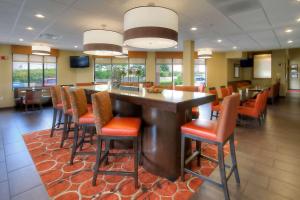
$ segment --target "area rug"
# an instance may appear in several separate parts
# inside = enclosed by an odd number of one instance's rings
[[[158,199],[165,200],[171,199],[176,200],[182,200],[189,199],[192,195],[202,183],[201,180],[190,175],[186,175],[186,181],[183,182],[179,179],[174,182],[169,181],[165,178],[159,177],[148,172],[142,167],[139,167],[139,189],[135,189],[133,179],[129,177],[118,176],[98,175],[97,184],[95,187],[91,185],[92,171],[95,160],[95,156],[76,156],[73,166],[69,164],[70,155],[71,139],[66,142],[63,149],[59,148],[61,135],[61,132],[57,131],[51,139],[49,130],[44,130],[23,135],[24,140],[49,195],[50,199],[61,200],[65,199],[72,200],[103,199],[116,200],[120,199],[125,200],[139,199],[140,200],[154,200]],[[103,167],[107,169],[122,170],[128,171],[133,169],[133,161],[132,157],[109,158],[109,165]],[[202,160],[201,167],[197,167],[196,162],[192,163],[193,170],[209,176],[217,165],[208,161]],[[212,157],[216,157],[216,148],[210,145],[203,145],[202,149],[203,153]],[[95,147],[86,143],[83,150],[88,151],[95,150]],[[227,146],[224,151],[227,155],[229,150]]]

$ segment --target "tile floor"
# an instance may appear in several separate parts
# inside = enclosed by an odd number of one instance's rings
[[[234,176],[230,179],[229,183],[231,199],[256,200],[260,199],[265,200],[295,200],[300,198],[300,130],[300,95],[296,94],[292,94],[288,98],[282,99],[274,105],[269,106],[267,119],[265,124],[259,128],[253,124],[247,124],[237,129],[237,137],[238,142],[237,155],[241,180],[241,185],[237,186],[234,181]],[[49,129],[52,118],[52,110],[49,108],[42,111],[30,112],[26,113],[20,112],[16,112],[12,109],[0,110],[0,199],[3,200],[39,200],[48,199],[47,193],[34,166],[23,141],[22,134],[38,130]],[[192,199],[203,199],[208,200],[223,199],[223,195],[222,190],[215,186],[205,182],[196,192]],[[208,113],[205,105],[201,111],[201,115],[206,116],[202,113]],[[211,176],[218,179],[218,168]],[[226,161],[231,162],[228,156]]]

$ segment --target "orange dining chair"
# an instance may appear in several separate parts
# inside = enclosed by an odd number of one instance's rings
[[[264,99],[265,98],[263,93],[259,93],[257,96],[256,100],[253,107],[251,106],[239,106],[238,111],[239,116],[243,117],[244,116],[250,117],[256,119],[257,119],[259,125],[261,125],[262,121],[261,114],[262,114],[262,110]]]
[[[96,163],[94,167],[94,173],[92,183],[95,187],[98,174],[113,175],[130,176],[134,177],[135,183],[135,187],[138,188],[138,166],[140,154],[141,144],[141,138],[140,131],[141,121],[139,118],[127,117],[113,117],[112,105],[111,102],[110,97],[108,92],[99,92],[92,95],[93,112],[95,116],[95,121],[97,133],[97,144]],[[134,154],[134,171],[132,172],[125,171],[99,170],[101,164],[108,160],[108,156],[126,156],[130,155]],[[128,140],[133,142],[133,153],[113,153],[115,154],[109,152],[110,144],[110,140],[115,140],[124,141]],[[108,145],[106,144],[107,149],[102,153],[102,141],[108,142]],[[101,154],[104,153],[104,155]]]
[[[220,103],[218,98],[218,94],[216,89],[215,87],[211,87],[210,89],[209,87],[209,92],[210,94],[214,94],[216,97],[214,101],[212,102],[211,107],[211,114],[210,119],[212,120],[213,117],[218,118],[218,117],[220,110]]]
[[[227,182],[230,177],[232,173],[234,173],[236,181],[239,185],[240,181],[238,170],[235,150],[234,139],[234,131],[236,126],[237,114],[237,110],[240,102],[240,98],[238,94],[225,97],[222,103],[221,109],[221,113],[217,121],[201,120],[203,119],[194,120],[188,123],[181,126],[181,178],[183,182],[185,179],[184,174],[189,173],[197,177],[205,180],[215,184],[223,188],[224,195],[226,200],[230,200],[228,189]],[[184,167],[190,162],[200,154],[201,158],[204,158],[208,160],[219,164],[220,175],[221,179],[221,183],[215,181],[206,176],[193,171],[190,169]],[[201,154],[201,150],[196,150],[189,159],[185,160],[185,145],[186,139],[190,139],[211,144],[217,146],[218,156],[218,160],[211,158]],[[232,166],[226,165],[224,159],[224,145],[229,141],[232,164]],[[225,167],[231,168],[228,177],[226,175]]]
[[[228,95],[232,95],[234,91],[233,88],[233,86],[232,85],[228,85],[227,88]]]
[[[40,89],[32,90],[34,89],[27,89],[25,92],[25,97],[24,95],[23,104],[25,105],[25,109],[26,113],[28,110],[28,106],[31,105],[33,110],[33,108],[34,105],[39,105],[39,108],[41,111],[42,107],[42,90]]]
[[[56,85],[58,86],[54,86],[50,87],[51,99],[52,99],[53,111],[53,118],[51,132],[50,137],[52,137],[54,133],[55,130],[59,130],[61,122],[63,111],[63,106],[61,98],[61,95],[60,86]],[[57,115],[58,117],[58,123],[57,120]]]
[[[227,96],[229,95],[228,90],[225,86],[220,86],[220,90],[222,95],[222,99],[223,99]]]
[[[74,127],[74,134],[72,150],[71,155],[70,162],[71,166],[76,155],[93,155],[96,153],[94,152],[77,152],[77,150],[80,146],[80,150],[82,150],[83,144],[89,142],[92,144],[93,136],[94,132],[90,132],[90,140],[88,141],[85,140],[85,134],[87,133],[87,129],[91,127],[95,127],[95,119],[94,115],[90,109],[88,109],[88,105],[86,95],[84,89],[70,89],[70,93],[71,107],[73,115]],[[83,129],[82,134],[80,141],[78,141],[79,139],[79,129],[81,128]]]

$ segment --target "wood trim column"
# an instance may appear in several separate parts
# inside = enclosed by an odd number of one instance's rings
[[[183,84],[186,85],[193,85],[194,83],[194,51],[194,41],[190,40],[185,40],[187,41],[184,41],[183,61]]]

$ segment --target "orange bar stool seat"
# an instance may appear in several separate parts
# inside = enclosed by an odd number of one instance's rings
[[[218,94],[216,89],[215,87],[211,87],[210,89],[209,87],[209,92],[210,94],[214,94],[216,97],[214,101],[212,102],[211,107],[211,114],[210,118],[212,121],[213,117],[218,118],[218,117],[220,110],[220,103],[218,98]]]
[[[181,178],[184,182],[184,174],[189,173],[197,177],[205,180],[215,184],[223,188],[224,195],[226,200],[230,200],[228,189],[227,182],[231,175],[234,173],[236,181],[239,185],[240,181],[238,170],[235,150],[234,139],[234,130],[236,126],[237,114],[237,110],[240,102],[240,98],[238,94],[225,97],[222,103],[221,108],[221,113],[217,121],[211,121],[198,119],[190,122],[181,126]],[[215,181],[206,176],[193,171],[185,166],[192,160],[200,155],[200,157],[219,164],[220,175],[221,179],[221,183]],[[201,148],[197,149],[189,158],[185,159],[185,147],[186,139],[190,139],[195,140],[201,144],[203,142],[218,146],[217,147],[218,153],[218,160],[211,158],[206,156],[201,153]],[[226,165],[224,159],[224,153],[223,146],[229,141],[232,164],[232,166]],[[228,177],[226,174],[225,167],[231,168]]]
[[[53,108],[53,117],[51,131],[50,137],[53,137],[54,131],[57,130],[61,130],[60,128],[63,111],[63,106],[61,98],[61,95],[60,86],[53,86],[49,88],[51,89],[50,90],[51,96]],[[57,118],[58,116],[58,120]]]
[[[89,143],[93,144],[93,136],[95,132],[95,119],[94,115],[88,107],[88,105],[86,95],[84,89],[70,89],[70,93],[71,107],[73,115],[74,125],[74,136],[71,155],[70,162],[71,166],[73,163],[74,159],[76,155],[93,155],[96,153],[94,152],[85,152],[87,151],[81,152],[82,151],[77,152],[77,148],[78,150],[79,146],[81,151],[83,147],[83,144],[89,142]],[[79,138],[79,129],[82,128],[83,130],[80,141]],[[85,138],[86,133],[89,133],[90,138],[89,141]],[[94,130],[87,132],[87,131],[88,128],[92,128]]]
[[[141,121],[139,118],[123,117],[113,117],[112,108],[110,97],[108,92],[100,92],[92,95],[93,110],[95,117],[95,121],[97,133],[97,145],[96,162],[94,168],[94,173],[92,183],[95,187],[98,174],[111,175],[132,176],[135,181],[135,187],[138,188],[138,164],[140,159],[141,149],[141,144],[140,131]],[[123,171],[103,170],[99,170],[100,165],[108,161],[108,156],[126,156],[134,154],[134,172]],[[124,141],[128,140],[133,142],[133,153],[129,152],[120,154],[120,153],[109,153],[110,145],[110,141],[114,140]],[[105,142],[106,147],[104,153],[102,150],[102,143]]]

